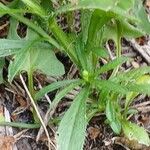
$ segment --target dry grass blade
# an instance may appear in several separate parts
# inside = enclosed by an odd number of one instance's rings
[[[52,142],[50,138],[49,134],[45,125],[40,114],[34,101],[29,91],[23,78],[21,74],[20,73],[20,78],[23,85],[29,97],[34,108],[41,123],[45,131],[46,135],[48,139],[49,150],[51,150],[51,149],[50,146],[51,148],[50,143],[56,150],[56,147]]]

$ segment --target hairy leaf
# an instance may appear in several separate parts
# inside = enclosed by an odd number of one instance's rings
[[[57,76],[63,75],[64,73],[64,68],[62,64],[58,61],[53,51],[50,49],[43,47],[32,47],[34,43],[35,45],[39,40],[39,38],[33,31],[29,30],[26,38],[27,38],[29,41],[31,37],[31,42],[29,42],[21,52],[16,54],[14,58],[14,61],[11,62],[9,66],[8,80],[11,82],[15,76],[17,74],[21,72],[22,71],[33,72],[39,70],[48,75]]]
[[[52,103],[51,106],[51,107],[56,106],[63,97],[73,89],[77,86],[81,84],[82,83],[82,79],[81,81],[79,80],[75,81],[77,82],[72,83],[59,92],[55,97],[55,98]]]
[[[148,85],[145,87],[149,86],[149,88],[150,88],[149,84],[150,86],[150,76],[148,75],[144,75],[140,77],[135,81],[135,83],[138,87],[138,84],[143,84]],[[126,99],[125,107],[127,107],[132,101],[139,93],[137,92],[131,92],[127,94]]]
[[[126,137],[130,139],[128,140],[135,140],[141,144],[143,144],[149,146],[150,146],[150,140],[148,135],[144,129],[143,127],[139,127],[139,126],[133,123],[126,121],[124,121],[122,125],[123,127],[123,131],[125,135],[126,136],[128,136]]]
[[[118,66],[118,65],[122,64],[129,59],[126,57],[119,57],[121,58],[117,58],[111,61],[104,65],[105,66],[99,67],[101,68],[97,70],[96,74],[100,74],[111,70]]]
[[[119,134],[121,131],[121,124],[117,116],[117,113],[115,109],[115,102],[109,99],[107,102],[106,109],[106,116],[109,121],[109,123],[111,127],[116,134]]]
[[[112,91],[110,92],[114,92],[120,94],[127,94],[125,93],[129,92],[126,86],[122,86],[121,84],[114,82],[110,80],[95,80],[95,86],[96,86],[101,90],[105,90],[109,92]]]
[[[58,133],[57,142],[58,140],[58,150],[78,150],[82,150],[83,148],[84,141],[86,132],[86,127],[87,123],[86,116],[86,99],[88,98],[89,90],[86,88],[85,88],[81,90],[81,91],[74,100],[73,103],[69,109],[65,114],[65,115],[61,121],[59,126]]]
[[[65,86],[73,83],[79,82],[81,80],[63,80],[65,81],[61,81],[55,82],[47,86],[42,88],[40,91],[35,94],[35,99],[39,99],[45,95],[47,93],[53,91],[57,89]]]

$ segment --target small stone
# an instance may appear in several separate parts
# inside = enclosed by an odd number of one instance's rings
[[[137,62],[133,61],[132,63],[131,61],[132,66],[135,68],[139,68],[140,66]]]

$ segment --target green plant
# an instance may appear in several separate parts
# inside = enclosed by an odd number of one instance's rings
[[[105,111],[108,122],[115,133],[119,135],[122,131],[130,140],[138,140],[140,144],[150,145],[150,140],[145,130],[132,123],[127,120],[127,116],[131,111],[129,106],[136,96],[141,93],[149,95],[150,92],[149,75],[147,75],[150,71],[150,67],[145,67],[138,69],[134,69],[128,72],[123,72],[120,70],[120,66],[129,59],[121,56],[121,37],[133,38],[150,33],[149,28],[149,22],[141,0],[130,0],[126,1],[120,0],[79,0],[72,3],[67,3],[67,5],[61,6],[56,10],[52,6],[52,1],[46,0],[37,1],[25,0],[20,1],[14,0],[9,6],[5,6],[0,2],[0,14],[8,14],[13,18],[10,23],[10,31],[11,37],[7,39],[1,39],[0,43],[5,45],[1,47],[0,55],[1,57],[13,54],[15,59],[9,66],[9,74],[8,78],[10,82],[18,72],[25,70],[28,74],[29,89],[34,99],[37,100],[44,96],[44,94],[65,86],[56,96],[51,105],[51,109],[55,108],[60,100],[71,90],[75,87],[80,85],[81,89],[80,93],[77,95],[69,109],[64,116],[59,125],[57,141],[59,150],[67,150],[71,148],[73,150],[79,150],[83,148],[87,123],[97,112]],[[59,81],[51,84],[35,93],[33,89],[33,71],[38,69],[49,75],[60,75],[64,74],[64,69],[60,70],[59,68],[63,68],[61,63],[56,58],[54,54],[55,48],[63,52],[68,55],[74,64],[78,67],[80,74],[80,79],[74,80]],[[76,10],[80,10],[81,16],[81,32],[77,35],[70,26],[71,31],[68,33],[64,32],[60,26],[58,25],[56,17],[63,13],[68,16],[68,23],[70,24],[72,15],[69,13]],[[102,66],[99,63],[99,59],[102,58],[108,59],[108,55],[104,46],[104,44],[107,40],[111,39],[115,42],[116,50],[116,59],[113,60]],[[16,19],[22,22],[28,26],[28,31],[25,39],[21,39],[15,38],[16,32],[12,34],[13,28],[16,28],[17,22],[13,19]],[[23,16],[24,12],[31,13],[33,17],[29,20]],[[108,71],[112,74],[106,79],[102,79],[103,73],[107,73]],[[53,69],[48,69],[44,64],[46,60]],[[41,58],[39,47],[43,49],[42,52],[46,59]],[[124,107],[120,103],[124,100]],[[18,12],[23,12],[20,16]],[[96,92],[96,96],[92,95]],[[23,65],[25,61],[27,64]],[[138,132],[140,132],[140,137]]]

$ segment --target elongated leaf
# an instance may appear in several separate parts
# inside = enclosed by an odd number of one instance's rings
[[[69,109],[66,113],[59,125],[57,141],[58,143],[58,150],[78,150],[82,150],[83,148],[84,141],[86,132],[86,127],[87,123],[86,116],[86,99],[87,99],[89,94],[89,90],[86,88],[84,88],[77,96],[74,100],[73,103]]]
[[[129,83],[128,88],[129,90],[135,92],[142,94],[145,94],[150,95],[150,84],[132,84],[130,85]]]
[[[113,81],[124,82],[124,81],[127,82],[131,82],[135,81],[143,75],[149,73],[150,73],[150,67],[148,66],[144,66],[146,67],[139,67],[141,68],[131,70],[127,72],[122,72],[112,79]]]
[[[114,82],[110,80],[95,80],[95,86],[96,86],[101,90],[105,90],[109,92],[112,91],[110,92],[114,92],[120,94],[127,94],[125,93],[129,92],[127,87],[126,86],[122,86],[121,84]]]
[[[100,0],[102,1],[98,0],[93,0],[95,1],[91,0],[80,0],[76,5],[72,5],[72,4],[64,6],[57,10],[57,13],[62,13],[68,11],[72,11],[78,9],[100,9],[104,11],[106,11],[110,10],[113,6],[116,0]]]
[[[88,10],[83,10],[81,13],[81,21],[82,35],[82,41],[86,46],[86,44],[88,37],[88,31],[89,27],[92,14],[92,12]]]
[[[102,48],[96,48],[92,49],[92,52],[96,54],[97,56],[106,58],[107,57],[109,56],[107,50]]]
[[[113,131],[117,134],[119,134],[121,131],[121,123],[117,117],[118,117],[117,113],[115,109],[115,103],[113,101],[109,100],[107,101],[106,110],[106,116],[109,121],[109,123]]]
[[[24,40],[14,40],[4,39],[0,39],[0,52],[2,50],[13,49],[17,49],[24,48],[28,41]]]
[[[40,7],[40,3],[39,5],[37,1],[29,0],[22,0],[32,11],[33,12],[37,14],[42,17],[45,17],[46,15],[46,13],[42,7]]]
[[[150,76],[148,75],[144,75],[140,77],[135,81],[136,86],[137,84],[141,84],[150,85]],[[131,92],[127,94],[126,99],[125,107],[127,107],[132,101],[139,93],[137,92]],[[150,89],[150,86],[149,87]]]
[[[93,0],[95,1],[91,0],[82,0],[80,1],[74,5],[71,4],[67,5],[64,6],[59,8],[55,13],[57,16],[60,13],[64,13],[70,11],[72,11],[80,9],[82,10],[83,9],[87,9],[92,10],[97,9],[102,12],[100,13],[102,14],[106,12],[108,13],[108,16],[116,17],[117,18],[124,17],[130,20],[135,20],[133,21],[138,20],[135,17],[130,14],[129,13],[129,12],[124,9],[123,9],[118,5],[117,7],[118,0]]]
[[[0,58],[0,85],[3,81],[3,69],[5,61],[5,59],[4,58]]]
[[[135,140],[141,144],[143,144],[147,146],[150,146],[150,140],[148,135],[144,129],[143,127],[139,127],[139,126],[133,123],[126,121],[122,123],[123,129],[123,133],[124,131],[125,136],[128,136],[126,137],[130,139],[128,140]]]
[[[55,90],[62,87],[72,83],[75,83],[81,80],[63,80],[65,81],[61,81],[55,82],[47,86],[42,88],[40,91],[35,94],[35,99],[39,99],[45,95],[47,93]]]
[[[77,81],[72,83],[66,87],[57,94],[52,102],[50,107],[52,108],[57,106],[57,105],[64,96],[77,86],[81,84],[83,81],[81,80],[77,80]]]
[[[103,14],[103,16],[98,15],[100,14],[99,10],[95,10],[92,14],[88,31],[88,38],[87,45],[88,49],[90,49],[94,47],[99,47],[99,46],[101,43],[100,44],[102,33],[99,31],[102,30],[103,26],[112,18],[110,17],[105,14]]]
[[[113,60],[110,62],[109,62],[103,66],[99,69],[97,70],[97,74],[102,74],[100,73],[106,72],[113,69],[119,65],[123,63],[129,59],[126,57],[119,57],[121,58],[117,58]]]

